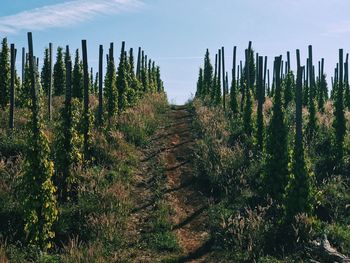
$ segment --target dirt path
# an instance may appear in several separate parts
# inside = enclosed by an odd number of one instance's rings
[[[166,195],[166,199],[171,206],[174,213],[172,219],[173,230],[178,238],[178,241],[183,250],[183,256],[181,261],[186,262],[202,262],[200,258],[207,250],[209,240],[208,223],[208,200],[197,188],[194,182],[194,174],[192,161],[193,145],[194,143],[193,132],[191,128],[192,117],[188,110],[184,107],[176,107],[168,114],[173,123],[169,128],[169,134],[171,134],[168,140],[168,149],[166,153],[166,173],[168,193]]]
[[[129,233],[129,245],[132,249],[129,251],[127,256],[131,262],[161,262],[162,259],[170,257],[177,260],[172,262],[209,262],[204,259],[211,246],[208,223],[208,198],[204,196],[195,184],[192,159],[194,140],[192,128],[192,117],[186,106],[177,106],[170,109],[166,114],[166,118],[168,122],[152,139],[150,147],[145,153],[139,173],[135,178],[136,182],[132,191],[135,205],[128,223]],[[159,164],[156,160],[162,160],[162,165],[164,165],[164,179],[162,189],[162,196],[170,208],[170,214],[169,218],[171,226],[171,230],[175,235],[181,251],[174,253],[154,251],[144,246],[144,235],[148,230],[148,223],[155,208],[155,200],[156,169]]]

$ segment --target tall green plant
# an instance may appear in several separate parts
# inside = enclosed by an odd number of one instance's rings
[[[201,68],[200,67],[199,71],[197,83],[196,97],[201,97],[201,96],[203,93],[203,69]]]
[[[335,99],[335,103],[334,118],[333,125],[335,134],[334,135],[335,156],[338,164],[337,169],[339,173],[343,160],[344,144],[344,140],[346,129],[346,121],[344,112],[343,91],[344,87],[343,86],[343,51],[341,48],[339,51],[339,77],[338,86],[336,90]]]
[[[250,79],[250,75],[247,75],[247,81],[243,84],[245,84],[245,101],[243,115],[243,122],[244,130],[247,136],[251,135],[253,130],[252,121],[252,103],[251,92],[252,92]],[[248,48],[246,51],[246,67],[247,72],[250,72],[250,55],[252,54]]]
[[[203,77],[203,95],[205,96],[209,95],[211,90],[213,86],[213,67],[211,63],[210,58],[209,50],[207,48],[204,60]]]
[[[44,61],[41,73],[41,83],[45,94],[48,94],[49,90],[49,87],[51,83],[51,74],[50,61],[50,57],[49,50],[50,49],[46,48],[44,54]]]
[[[108,118],[110,118],[114,116],[117,112],[117,103],[118,95],[116,85],[116,70],[114,62],[113,51],[113,46],[112,43],[109,52],[109,59],[107,62],[107,68],[105,78],[105,89],[104,89],[106,101],[106,107]]]
[[[62,47],[58,47],[57,52],[56,62],[54,66],[53,73],[53,80],[54,94],[59,96],[64,94],[65,86],[65,64],[63,56],[63,51]]]
[[[296,91],[295,102],[296,106],[295,125],[295,133],[294,148],[291,165],[291,174],[287,190],[287,197],[285,203],[286,217],[287,221],[291,221],[299,213],[310,213],[313,207],[312,200],[312,182],[306,166],[304,154],[302,123],[302,74],[303,69],[298,62]],[[297,54],[299,59],[299,50]]]
[[[236,47],[234,47],[233,54],[233,61],[232,74],[232,78],[230,90],[230,108],[232,113],[234,114],[238,113],[237,93],[237,84],[235,71],[236,67]]]
[[[76,179],[73,174],[73,166],[81,161],[81,150],[82,138],[78,131],[78,127],[81,115],[81,107],[79,99],[72,99],[71,74],[71,61],[68,60],[66,66],[67,71],[66,80],[65,102],[64,106],[60,111],[59,121],[55,131],[54,154],[55,158],[56,176],[56,182],[58,189],[59,196],[62,201],[66,201],[70,198],[74,198],[76,191]]]
[[[128,98],[129,88],[129,84],[127,80],[127,70],[125,50],[125,42],[122,42],[122,46],[121,51],[119,64],[117,73],[116,82],[116,86],[118,90],[118,111],[121,112],[124,110],[128,107]]]
[[[257,146],[258,149],[261,153],[263,150],[264,128],[263,111],[264,96],[263,87],[263,57],[259,57],[258,69],[257,78],[257,95],[258,99],[257,116],[257,134],[256,132]]]
[[[294,75],[292,71],[289,71],[285,77],[283,81],[283,86],[284,104],[284,108],[287,108],[290,102],[293,100],[294,96],[295,86]]]
[[[82,63],[80,59],[79,53],[79,49],[77,49],[75,53],[75,59],[73,71],[72,82],[72,96],[73,98],[77,98],[80,100],[82,100],[83,96],[83,74]]]
[[[1,106],[3,110],[7,105],[9,100],[9,96],[10,78],[11,78],[10,73],[10,50],[8,45],[7,38],[3,38],[1,46],[2,46],[0,54],[0,106]]]
[[[308,141],[310,141],[314,138],[317,127],[316,116],[315,95],[316,88],[315,85],[315,78],[312,61],[312,47],[310,44],[309,49],[309,60],[308,58],[309,68],[308,66],[309,72],[308,76],[309,78],[309,94],[308,103],[309,117],[306,129],[307,131],[307,137]]]
[[[25,230],[29,243],[38,247],[44,250],[51,248],[52,244],[51,241],[55,234],[52,228],[54,223],[58,217],[58,211],[56,205],[56,200],[55,195],[56,189],[52,182],[52,178],[54,167],[52,162],[49,157],[50,153],[47,138],[43,131],[42,123],[42,119],[40,111],[38,93],[35,78],[33,52],[32,37],[31,33],[28,33],[29,51],[29,71],[31,87],[30,119],[28,123],[28,127],[29,135],[27,141],[26,163],[25,164],[22,186],[23,192],[23,204],[25,215]]]
[[[265,171],[263,177],[263,187],[266,193],[279,203],[282,203],[283,198],[288,181],[288,177],[289,173],[288,168],[288,155],[287,128],[284,119],[284,115],[282,101],[282,94],[280,80],[280,75],[281,57],[276,57],[275,62],[275,86],[272,117],[267,131],[267,141],[265,161]]]

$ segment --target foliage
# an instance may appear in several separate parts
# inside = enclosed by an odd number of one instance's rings
[[[292,222],[298,213],[311,213],[313,209],[313,202],[312,198],[313,194],[312,179],[312,174],[308,170],[306,164],[303,144],[302,123],[302,71],[300,67],[298,68],[297,85],[295,95],[296,112],[295,123],[296,129],[295,133],[294,148],[292,155],[291,168],[291,172],[286,191],[286,198],[285,202],[286,218],[287,222]]]
[[[288,183],[288,163],[289,161],[288,150],[287,131],[284,119],[284,114],[282,106],[282,98],[281,89],[279,81],[279,76],[276,79],[276,85],[273,106],[273,111],[270,123],[267,130],[266,161],[266,166],[263,177],[263,181],[264,193],[268,195],[279,203],[281,204],[285,191],[285,189]],[[276,70],[276,74],[278,75],[279,70]]]
[[[350,254],[350,236],[349,227],[345,225],[335,224],[331,224],[326,227],[326,232],[331,243],[338,247],[340,252],[345,254],[348,255]]]
[[[253,131],[252,120],[252,110],[253,112],[252,105],[251,91],[250,89],[247,85],[246,87],[245,98],[245,102],[243,114],[243,122],[244,130],[247,136],[249,136],[251,135]]]
[[[77,48],[75,55],[75,60],[72,75],[72,97],[81,100],[83,99],[83,70],[82,63],[79,56],[79,51]]]
[[[114,59],[110,57],[107,63],[107,71],[105,77],[105,86],[104,90],[106,99],[106,107],[108,118],[110,118],[114,116],[117,112],[118,108],[118,93],[116,85],[116,72],[115,68]]]
[[[121,51],[119,64],[117,72],[116,82],[116,86],[118,90],[118,111],[121,112],[125,110],[128,106],[128,98],[130,90],[129,88],[129,84],[127,78],[127,59],[125,51],[125,43],[123,42]]]
[[[54,168],[53,163],[49,158],[49,147],[47,138],[42,130],[41,118],[39,108],[36,102],[35,93],[32,89],[31,112],[30,120],[28,123],[28,128],[29,132],[27,144],[26,161],[24,168],[24,172],[22,184],[22,191],[23,207],[25,215],[25,231],[27,234],[27,238],[30,244],[37,246],[43,250],[50,249],[52,245],[51,241],[55,234],[52,229],[53,224],[57,220],[58,212],[56,205],[56,200],[55,196],[56,188],[53,184],[52,179]]]
[[[230,94],[230,108],[233,114],[239,113],[238,112],[237,93],[237,83],[235,78],[233,78],[231,83]]]
[[[344,138],[346,130],[346,121],[344,113],[343,89],[343,86],[338,83],[335,96],[334,108],[335,106],[334,115],[333,127],[334,129],[334,144],[336,156],[338,170],[341,168],[343,160],[344,145]]]
[[[8,45],[7,38],[3,38],[1,45],[0,60],[0,105],[3,109],[7,106],[9,99],[10,76],[10,51]]]
[[[200,97],[200,95],[201,97],[204,89],[203,82],[203,70],[204,69],[200,68],[198,78],[197,85],[196,96]]]
[[[295,95],[294,96],[295,90],[295,86],[294,75],[292,71],[289,71],[287,75],[285,77],[282,82],[283,92],[284,108],[287,108],[289,104],[293,99]]]
[[[203,77],[203,94],[204,96],[209,95],[211,90],[213,87],[213,68],[210,59],[209,51],[207,48],[204,60]]]
[[[65,78],[66,80],[65,73],[65,64],[63,56],[63,51],[62,47],[58,47],[57,52],[56,62],[53,69],[53,90],[55,95],[60,95],[64,94],[65,86]]]
[[[82,162],[82,136],[79,132],[79,125],[81,113],[81,102],[77,99],[73,99],[73,101],[69,103],[65,102],[65,107],[61,109],[60,116],[55,132],[54,151],[56,171],[55,172],[56,176],[55,177],[59,192],[57,193],[62,200],[67,200],[67,198],[75,196],[74,194],[77,182],[73,172],[74,165],[76,165]]]
[[[266,215],[269,209],[269,205],[265,207],[258,206],[254,208],[246,207],[240,210],[234,210],[230,209],[230,205],[223,203],[213,208],[211,212],[212,224],[215,226],[220,226],[213,234],[217,241],[217,245],[232,251],[231,254],[231,259],[240,262],[256,262],[264,253],[264,248],[268,239],[268,235],[274,224],[268,219]]]
[[[49,53],[49,49],[47,48],[45,49],[44,58],[44,63],[41,72],[41,83],[45,94],[48,94],[50,82],[51,77],[50,60]]]

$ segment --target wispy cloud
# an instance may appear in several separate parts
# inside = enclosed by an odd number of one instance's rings
[[[201,59],[202,61],[203,57],[199,56],[178,56],[176,57],[157,57],[154,59],[159,60],[196,60]]]
[[[327,24],[325,32],[321,35],[326,36],[338,36],[350,33],[350,20],[345,20],[343,21],[339,21]]]
[[[143,3],[139,0],[71,0],[71,1],[50,5],[20,12],[12,15],[0,17],[0,33],[16,33],[22,30],[42,30],[52,28],[63,27],[72,25],[89,20],[90,20],[99,15],[109,15],[136,10],[142,7]]]

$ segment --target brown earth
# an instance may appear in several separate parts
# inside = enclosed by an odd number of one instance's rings
[[[200,190],[196,183],[192,160],[193,152],[193,148],[195,140],[192,128],[192,116],[186,106],[177,106],[168,110],[165,117],[167,124],[161,129],[157,133],[152,140],[150,147],[144,154],[140,171],[138,175],[136,175],[134,188],[131,191],[135,206],[128,223],[128,242],[130,249],[122,258],[128,258],[127,262],[160,262],[166,258],[172,258],[172,262],[213,262],[212,260],[208,261],[207,255],[209,254],[211,246],[211,242],[208,223],[208,216],[209,200]],[[157,167],[156,157],[163,162],[165,173],[164,184],[162,189],[164,198],[171,210],[170,217],[170,222],[172,226],[172,231],[176,236],[181,252],[176,253],[153,251],[144,245],[144,234],[148,232],[147,224],[154,208],[155,192],[155,170]]]

